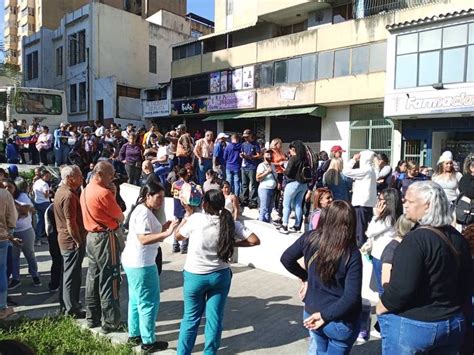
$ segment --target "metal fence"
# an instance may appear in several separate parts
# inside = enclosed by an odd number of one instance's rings
[[[444,1],[442,0],[354,0],[353,13],[354,18],[361,18],[387,12],[396,10],[409,8],[422,5]]]

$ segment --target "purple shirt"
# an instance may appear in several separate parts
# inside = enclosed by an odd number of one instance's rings
[[[127,143],[122,146],[119,155],[120,162],[125,160],[127,164],[132,164],[143,161],[142,160],[142,151],[140,145],[136,144],[132,145],[128,143]]]

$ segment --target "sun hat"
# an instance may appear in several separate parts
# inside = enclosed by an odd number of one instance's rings
[[[449,161],[453,161],[453,155],[451,151],[444,151],[439,158],[438,163],[438,164],[443,163]]]

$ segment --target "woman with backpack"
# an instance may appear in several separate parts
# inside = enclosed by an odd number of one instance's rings
[[[309,331],[311,340],[308,353],[315,354],[317,349],[317,354],[349,354],[358,334],[360,326],[362,275],[362,259],[356,244],[356,215],[353,207],[347,201],[334,201],[322,216],[317,230],[305,233],[291,246],[282,255],[281,262],[288,271],[308,284],[304,294],[304,325]],[[304,256],[305,269],[297,261]]]
[[[308,189],[308,185],[304,175],[307,162],[306,148],[302,141],[297,140],[290,143],[289,148],[289,153],[290,157],[286,168],[284,174],[287,180],[283,197],[283,213],[282,224],[279,228],[281,234],[288,234],[289,231],[293,232],[299,232],[301,228],[303,220],[303,210],[302,208],[304,195]],[[294,209],[296,217],[294,226],[289,230],[288,225],[291,209]]]

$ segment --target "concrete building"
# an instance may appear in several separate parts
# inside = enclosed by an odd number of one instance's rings
[[[101,3],[147,18],[160,10],[165,10],[181,16],[186,16],[187,0],[4,0],[5,14],[4,43],[6,54],[6,63],[18,65],[22,68],[22,38],[40,31],[41,28],[56,29],[60,24],[61,19],[68,13],[78,9],[86,4],[94,2]]]
[[[212,129],[241,132],[245,128],[251,128],[266,141],[279,136],[287,143],[294,139],[301,139],[311,144],[315,149],[329,151],[332,145],[341,145],[347,152],[345,158],[362,149],[371,149],[389,155],[393,163],[404,156],[421,160],[422,152],[412,153],[412,136],[404,136],[404,127],[420,122],[402,115],[384,114],[384,104],[389,86],[393,88],[394,54],[391,41],[397,31],[413,31],[412,27],[396,24],[416,22],[422,18],[468,10],[473,5],[471,0],[354,1],[266,0],[245,1],[215,0],[216,30],[214,34],[178,45],[173,48],[172,77],[172,115],[187,124],[191,130],[204,126]],[[429,153],[423,163],[432,164]],[[427,149],[443,149],[435,144]],[[466,43],[463,48],[469,50]]]
[[[110,6],[94,2],[66,15],[61,20],[60,26],[53,30],[42,28],[41,31],[25,38],[23,42],[23,59],[25,63],[24,78],[24,86],[60,89],[66,92],[69,120],[73,122],[85,122],[96,119],[136,120],[142,120],[141,89],[154,87],[160,83],[169,83],[170,76],[171,45],[189,39],[191,31],[190,22],[184,17],[162,9],[146,19],[129,12],[120,10]]]

